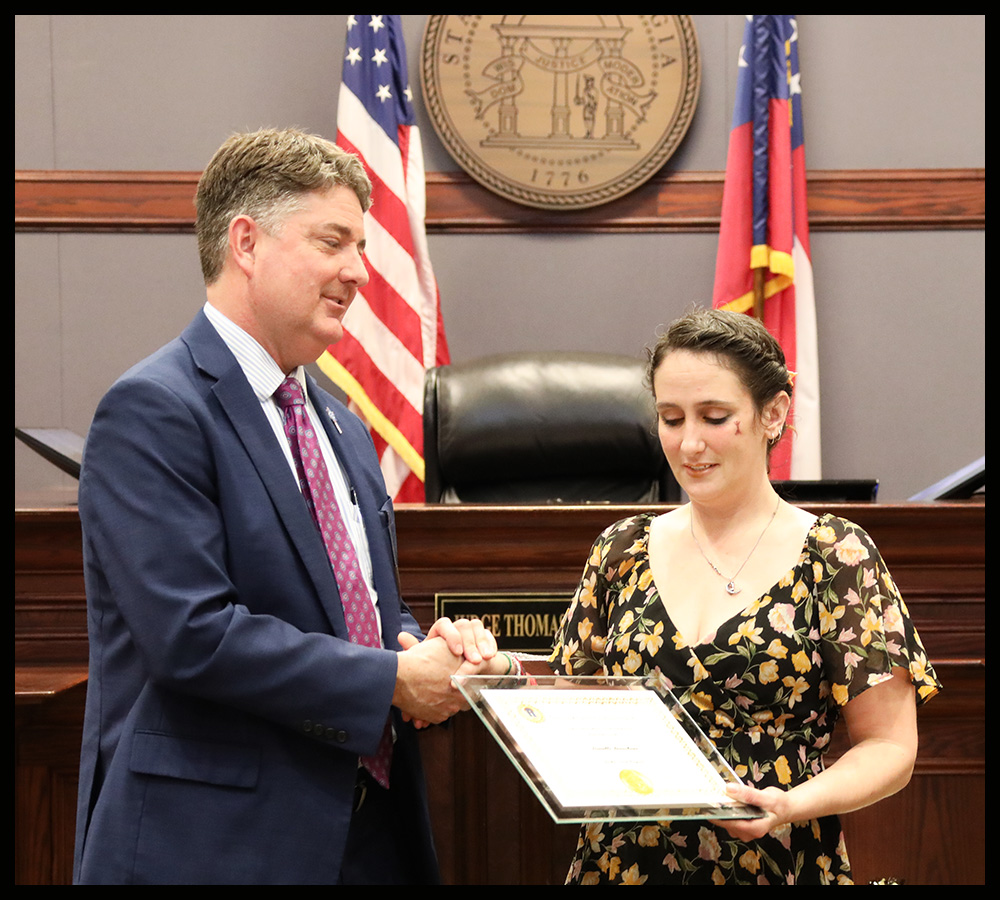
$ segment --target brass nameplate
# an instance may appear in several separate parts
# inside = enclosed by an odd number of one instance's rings
[[[528,594],[496,593],[439,593],[435,595],[435,618],[446,616],[453,620],[461,618],[480,619],[496,638],[500,648],[504,650],[546,655],[550,652],[554,635],[565,612],[571,603],[573,593],[559,594],[536,593]]]

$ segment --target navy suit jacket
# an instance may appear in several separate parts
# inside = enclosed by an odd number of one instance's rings
[[[74,876],[81,883],[336,883],[351,817],[358,757],[375,751],[391,708],[399,630],[421,633],[397,591],[394,519],[369,435],[356,416],[310,382],[315,407],[358,499],[370,547],[385,650],[349,644],[338,590],[326,552],[274,433],[236,360],[202,312],[180,337],[125,374],[102,400],[87,438],[80,487],[90,644],[90,669],[82,751]],[[392,775],[393,822],[413,856],[404,862],[416,882],[436,880],[437,874],[415,733],[393,710],[396,735]],[[384,851],[371,847],[375,865]]]

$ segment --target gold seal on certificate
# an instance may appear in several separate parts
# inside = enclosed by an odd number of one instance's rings
[[[648,180],[674,152],[690,125],[699,93],[700,67],[697,39],[690,15],[431,15],[425,31],[421,71],[424,95],[435,128],[454,159],[475,179],[493,192],[527,206],[554,209],[589,208],[618,198]]]
[[[527,703],[521,703],[518,709],[520,716],[527,721],[536,724],[541,724],[544,720],[544,714],[534,705]]]
[[[653,788],[639,772],[633,769],[624,769],[618,774],[621,781],[632,791],[638,794],[647,795],[653,793]]]

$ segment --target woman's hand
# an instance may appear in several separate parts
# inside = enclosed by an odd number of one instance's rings
[[[490,631],[485,628],[481,620],[475,619],[460,619],[453,621],[443,616],[433,623],[427,634],[427,638],[440,637],[444,638],[453,654],[462,658],[474,668],[482,665],[495,657],[497,650],[496,640]]]
[[[741,819],[711,820],[714,824],[726,830],[732,837],[744,842],[761,838],[777,827],[793,820],[789,798],[789,792],[776,787],[770,787],[760,790],[744,785],[728,785],[726,789],[730,797],[739,802],[756,806],[764,810],[767,814],[764,818],[754,819]]]

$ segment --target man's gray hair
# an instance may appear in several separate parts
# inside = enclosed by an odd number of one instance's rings
[[[326,139],[299,131],[266,129],[232,136],[216,152],[199,181],[195,199],[197,235],[201,265],[206,285],[215,283],[222,271],[228,248],[228,229],[233,218],[240,215],[250,216],[268,233],[276,233],[288,215],[296,211],[304,195],[328,190],[338,185],[348,186],[357,196],[363,212],[371,206],[371,184],[359,159]]]

